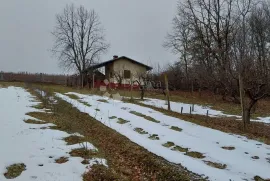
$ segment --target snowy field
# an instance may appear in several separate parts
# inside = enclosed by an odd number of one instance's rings
[[[221,111],[212,109],[211,107],[194,104],[194,111],[192,111],[192,114],[202,115],[206,115],[208,110],[208,115],[212,117],[235,117],[240,118],[242,117],[238,115],[234,115],[226,114]],[[185,113],[189,114],[190,112],[190,107],[192,107],[192,104],[188,104],[179,102],[174,102],[172,101],[170,102],[171,106],[171,110],[177,112],[181,113],[181,109],[183,106],[183,113]],[[147,105],[155,106],[155,107],[167,109],[168,105],[167,106],[167,101],[159,99],[146,98],[146,100],[140,102]],[[255,121],[259,122],[270,123],[270,117],[258,117],[257,119],[253,119],[250,121]]]
[[[84,159],[76,157],[70,157],[68,153],[75,148],[79,148],[79,145],[75,145],[67,146],[65,142],[61,139],[71,135],[61,131],[48,129],[40,129],[38,128],[51,126],[54,124],[28,124],[24,122],[24,119],[34,118],[24,115],[28,112],[39,111],[31,107],[37,104],[31,94],[21,88],[13,87],[9,87],[7,88],[0,88],[0,113],[1,117],[0,122],[1,123],[0,130],[0,141],[1,145],[0,152],[0,181],[9,180],[4,177],[7,167],[13,164],[24,163],[26,168],[19,177],[15,178],[16,181],[29,181],[33,180],[40,181],[75,181],[82,180],[82,174],[93,164],[107,162],[103,159],[96,159],[90,160],[90,165],[84,165],[80,162]],[[69,161],[62,164],[55,163],[55,160],[61,157],[68,157]],[[89,148],[96,149],[94,146],[88,143]]]
[[[113,100],[104,97],[96,96],[90,96],[74,93],[70,93],[78,96],[81,100],[75,100],[63,94],[57,93],[56,96],[70,103],[81,111],[87,113],[99,121],[123,135],[127,137],[132,141],[142,146],[151,152],[164,158],[173,163],[181,164],[189,170],[204,176],[208,176],[210,180],[232,180],[236,181],[241,180],[252,180],[257,175],[263,178],[270,178],[270,146],[247,138],[242,136],[234,135],[193,124],[173,117],[167,116],[154,110],[136,105]],[[198,153],[203,153],[199,158],[190,157],[188,153]],[[212,163],[218,163],[222,168],[214,168]],[[84,102],[88,103],[88,107]]]

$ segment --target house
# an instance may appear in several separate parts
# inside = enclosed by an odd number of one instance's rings
[[[109,81],[112,88],[117,87],[129,85],[130,85],[133,81],[135,86],[137,85],[138,87],[138,82],[142,83],[143,80],[141,79],[142,75],[146,73],[148,71],[153,69],[149,66],[132,59],[125,56],[117,57],[119,56],[113,56],[113,59],[112,59],[108,61],[93,65],[89,67],[88,67],[87,71],[90,72],[94,72],[101,68],[105,67],[105,79]],[[98,87],[103,80],[99,80],[94,78],[95,87]]]

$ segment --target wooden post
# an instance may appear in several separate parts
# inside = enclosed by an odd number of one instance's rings
[[[183,112],[183,107],[181,107],[181,115]]]
[[[167,74],[164,74],[166,89],[166,95],[168,103],[168,110],[170,111],[171,110],[170,103],[169,89],[168,82]]]
[[[209,110],[207,110],[207,113],[206,115],[208,118],[209,114]]]
[[[131,87],[130,92],[131,96],[131,100],[133,100],[133,93],[132,95],[133,91],[133,77],[131,72],[131,79],[130,77],[131,83]]]
[[[192,111],[194,111],[194,104],[192,104]]]
[[[192,107],[190,105],[190,116],[192,113]]]
[[[239,87],[240,97],[242,112],[242,120],[244,124],[244,128],[246,129],[246,121],[245,116],[246,118],[245,113],[245,103],[244,99],[245,95],[243,84],[243,80],[241,74],[239,74]]]

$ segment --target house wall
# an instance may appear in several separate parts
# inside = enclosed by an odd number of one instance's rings
[[[110,82],[113,83],[118,83],[118,81],[116,77],[115,76],[113,77],[110,75],[117,74],[122,76],[122,78],[124,75],[124,70],[129,70],[131,73],[133,80],[134,81],[138,80],[141,82],[138,75],[139,75],[147,71],[146,67],[132,62],[124,58],[122,59],[117,60],[110,64],[105,67],[105,73],[106,79],[109,79],[110,77]],[[131,80],[129,79],[124,79],[124,77],[122,80],[122,84],[130,84]]]

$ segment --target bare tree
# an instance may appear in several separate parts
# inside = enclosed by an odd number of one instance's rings
[[[134,80],[135,78],[134,82],[136,82],[139,86],[141,93],[141,100],[143,100],[144,99],[145,91],[147,88],[147,86],[152,86],[150,85],[149,84],[151,79],[150,77],[151,75],[150,74],[152,73],[148,72],[136,72],[134,75]]]
[[[62,67],[69,70],[74,69],[80,74],[82,87],[84,82],[84,78],[86,74],[85,71],[90,65],[97,62],[102,54],[106,52],[110,45],[106,43],[105,38],[98,15],[93,9],[89,11],[82,6],[76,8],[72,3],[71,5],[67,5],[62,13],[56,15],[56,25],[52,33],[55,39],[54,45],[52,50],[58,57],[61,68]]]

